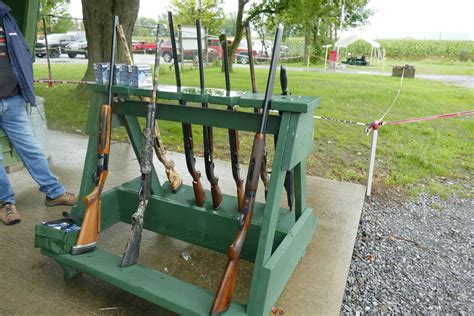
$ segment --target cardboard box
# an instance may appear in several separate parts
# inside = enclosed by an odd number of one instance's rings
[[[404,66],[393,66],[392,71],[392,76],[395,77],[402,77],[402,73],[404,78],[414,78],[415,76],[415,68],[414,66],[406,65]]]
[[[95,81],[96,83],[100,83],[107,84],[108,82],[109,73],[110,67],[109,63],[96,63],[93,65],[94,71]]]
[[[152,70],[151,65],[133,65],[129,68],[128,77],[129,75],[128,81],[129,79],[129,86],[141,88],[142,87],[151,87],[153,83],[152,80]]]
[[[115,67],[115,79],[114,84],[119,85],[123,85],[128,86],[129,84],[129,69],[130,65],[126,64],[116,64]]]

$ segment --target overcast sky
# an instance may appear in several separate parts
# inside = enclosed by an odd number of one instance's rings
[[[370,0],[370,7],[374,9],[375,13],[370,20],[370,25],[364,27],[363,31],[368,37],[375,38],[390,34],[394,35],[398,34],[406,36],[409,33],[440,33],[441,37],[447,33],[465,33],[469,34],[471,40],[474,40],[474,0],[452,0],[448,1],[436,0]],[[166,13],[169,0],[141,0],[139,16],[143,16],[155,18],[162,13]],[[81,0],[71,0],[71,15],[75,17],[81,17]],[[236,11],[237,5],[237,0],[224,0],[225,5],[224,8],[226,12]]]

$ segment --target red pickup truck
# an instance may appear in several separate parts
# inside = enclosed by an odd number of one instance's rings
[[[171,62],[172,58],[172,49],[171,42],[172,41],[168,40],[162,43],[161,48],[162,53],[162,57],[165,62]],[[197,50],[184,50],[184,60],[193,60],[197,61]],[[212,62],[220,57],[217,51],[212,47],[208,47],[208,62]],[[178,53],[179,55],[179,50]]]
[[[142,52],[147,53],[152,53],[156,52],[156,44],[143,41],[137,42],[132,42],[132,49],[134,53],[138,53]],[[171,41],[167,40],[162,43],[161,48],[162,53],[162,57],[165,62],[170,62],[172,59],[172,52]],[[184,60],[193,59],[197,60],[197,50],[184,50]],[[208,57],[210,62],[211,62],[218,58],[219,54],[217,50],[212,47],[208,47]]]
[[[138,41],[140,42],[132,42],[132,50],[135,52],[155,52],[156,50],[156,43],[151,43],[143,41]]]

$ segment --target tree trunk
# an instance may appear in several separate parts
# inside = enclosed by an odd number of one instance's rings
[[[318,45],[318,38],[319,32],[320,20],[321,19],[317,18],[313,27],[313,45]]]
[[[310,59],[310,55],[311,37],[311,30],[310,28],[306,28],[305,32],[304,41],[304,65],[307,66],[309,65]]]
[[[324,29],[324,25],[325,24],[321,23],[321,19],[322,18],[319,17],[315,18],[315,22],[312,29],[312,55],[310,59],[313,63],[320,63],[323,51],[322,46],[325,42],[324,36],[322,36],[322,33]]]
[[[130,48],[134,24],[137,18],[140,0],[102,0],[98,1],[90,0],[82,0],[83,20],[88,46],[88,66],[85,74],[83,80],[91,80],[94,78],[93,69],[93,63],[108,62],[110,58],[113,22],[113,16],[116,15],[119,17],[119,22],[122,26]],[[120,46],[120,42],[117,39],[117,58],[116,62],[125,62],[125,56],[123,50]]]
[[[238,3],[238,8],[236,20],[236,33],[234,39],[234,40],[229,48],[229,70],[233,72],[233,57],[241,41],[244,29],[243,20],[244,9],[245,5],[250,1],[248,0],[239,0]],[[223,67],[222,70],[223,72]]]

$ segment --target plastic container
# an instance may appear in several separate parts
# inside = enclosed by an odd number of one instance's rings
[[[336,50],[332,50],[330,51],[329,52],[329,60],[330,62],[334,62],[337,63],[338,57],[337,51]]]

